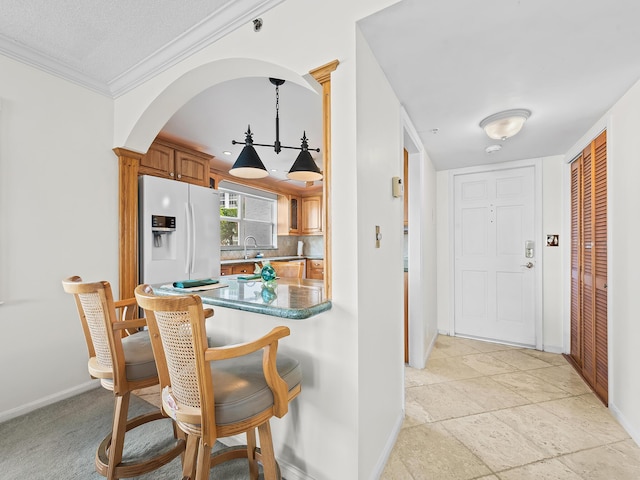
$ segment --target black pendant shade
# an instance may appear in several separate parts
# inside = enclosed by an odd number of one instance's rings
[[[308,145],[306,136],[306,132],[303,133],[301,150],[296,160],[287,174],[288,179],[303,181],[315,181],[320,180],[324,177],[308,150]]]
[[[270,78],[270,82],[276,87],[276,109],[275,126],[276,138],[273,145],[262,144],[253,142],[252,133],[249,126],[247,130],[245,142],[238,142],[233,139],[232,144],[243,144],[245,145],[229,173],[237,177],[252,179],[262,178],[268,176],[268,172],[253,146],[272,147],[277,155],[284,149],[289,149],[300,150],[299,155],[287,175],[288,179],[309,182],[320,180],[324,177],[309,152],[308,144],[305,131],[303,135],[301,147],[283,146],[280,141],[279,128],[279,88],[285,81],[280,79]],[[312,150],[319,152],[319,148]]]
[[[228,173],[237,177],[254,179],[263,178],[268,176],[268,172],[253,146],[252,133],[249,125],[246,134],[245,144],[238,158]]]

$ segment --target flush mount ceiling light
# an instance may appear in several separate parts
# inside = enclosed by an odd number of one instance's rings
[[[522,109],[514,109],[497,113],[489,116],[482,120],[479,125],[484,129],[486,133],[490,138],[503,141],[513,136],[519,132],[524,124],[531,114],[530,110]]]
[[[229,173],[237,177],[253,179],[262,178],[268,176],[268,172],[255,150],[254,146],[272,147],[277,155],[283,148],[290,149],[300,150],[299,154],[287,175],[288,179],[304,181],[316,181],[322,179],[322,174],[309,152],[308,144],[305,131],[303,134],[301,147],[294,147],[282,145],[279,138],[279,87],[286,81],[279,79],[269,78],[270,82],[276,87],[276,114],[275,123],[276,137],[273,144],[259,144],[253,142],[253,134],[250,129],[250,125],[245,133],[246,137],[244,142],[238,142],[233,139],[232,144],[241,144],[245,145]],[[318,152],[321,150],[318,148],[312,150]]]

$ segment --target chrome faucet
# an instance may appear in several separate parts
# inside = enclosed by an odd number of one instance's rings
[[[247,253],[247,242],[249,239],[253,239],[254,241],[254,245],[257,249],[257,246],[258,248],[257,241],[254,236],[248,235],[250,236],[246,236],[244,240],[244,259],[246,259],[248,258]]]

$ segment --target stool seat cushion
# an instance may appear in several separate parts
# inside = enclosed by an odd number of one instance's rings
[[[158,375],[148,330],[144,330],[122,338],[122,344],[124,352],[127,380],[131,381],[147,379]]]
[[[211,362],[211,371],[215,401],[216,424],[222,425],[240,422],[268,408],[273,405],[273,395],[266,382],[263,371],[262,360],[262,351],[258,351],[251,354],[236,358]],[[287,384],[289,391],[301,383],[302,373],[299,362],[295,359],[279,352],[277,356],[276,366],[279,374]]]

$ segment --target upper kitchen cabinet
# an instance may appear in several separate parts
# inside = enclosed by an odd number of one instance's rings
[[[299,235],[301,231],[301,218],[300,197],[293,195],[289,195],[285,194],[278,197],[278,235]]]
[[[167,178],[203,186],[209,186],[209,167],[211,156],[188,148],[167,142],[163,140],[157,140],[150,146],[146,155],[144,155],[140,161],[139,173],[142,175],[150,175]]]
[[[302,219],[301,230],[301,235],[318,235],[323,234],[322,195],[315,196],[303,197],[301,199],[301,215]]]
[[[318,195],[303,197],[287,194],[279,195],[278,206],[278,235],[321,235],[323,231],[322,200],[322,195]]]

